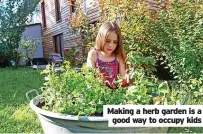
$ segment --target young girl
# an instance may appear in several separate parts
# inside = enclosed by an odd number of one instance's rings
[[[126,82],[126,77],[128,76],[126,73],[126,56],[125,51],[123,47],[121,32],[119,27],[116,23],[108,22],[102,25],[99,30],[96,40],[96,44],[94,48],[89,51],[87,59],[87,67],[95,68],[99,68],[99,70],[103,75],[103,80],[109,87],[113,89],[117,88],[115,84],[113,83],[116,79],[118,74],[124,79],[126,85],[128,83],[129,83],[127,78],[127,83]]]

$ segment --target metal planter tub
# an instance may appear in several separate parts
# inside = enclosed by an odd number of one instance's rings
[[[44,110],[36,106],[40,101],[42,97],[41,95],[38,95],[30,101],[30,104],[31,108],[35,111],[39,118],[43,129],[45,133],[49,134],[52,133],[58,134],[59,133],[167,133],[168,128],[142,127],[126,128],[128,127],[120,128],[114,128],[108,127],[108,119],[103,117],[93,117],[82,116],[68,115],[56,113]]]

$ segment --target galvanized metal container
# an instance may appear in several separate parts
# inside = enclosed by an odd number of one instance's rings
[[[114,128],[108,127],[108,119],[103,117],[91,117],[81,116],[69,115],[61,114],[43,110],[36,106],[39,102],[42,97],[43,96],[39,95],[30,101],[30,105],[33,110],[35,111],[39,118],[44,131],[47,134],[69,133],[167,133],[168,128],[167,127],[163,128],[159,128],[151,127],[152,128],[146,127],[138,127],[130,128],[126,127],[122,128]]]

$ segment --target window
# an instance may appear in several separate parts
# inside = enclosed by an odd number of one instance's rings
[[[60,34],[53,37],[54,42],[55,52],[61,54],[62,57],[63,53],[63,41],[62,43],[63,38],[63,34]]]
[[[70,0],[70,10],[71,14],[74,13],[75,13],[76,9],[75,5],[76,7],[75,3],[76,5],[76,0]]]
[[[60,5],[60,1],[59,0],[55,0],[55,9],[56,17],[56,21],[57,21],[61,20],[61,16]]]
[[[41,4],[41,7],[42,19],[43,28],[47,27],[46,26],[46,18],[45,9],[45,5],[44,0]]]

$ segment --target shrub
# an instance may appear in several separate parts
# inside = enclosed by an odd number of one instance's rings
[[[29,60],[31,64],[32,67],[33,65],[33,57],[36,52],[37,49],[40,44],[41,41],[39,39],[28,37],[23,37],[20,42],[19,45],[18,52],[20,56],[21,59],[24,60]]]

